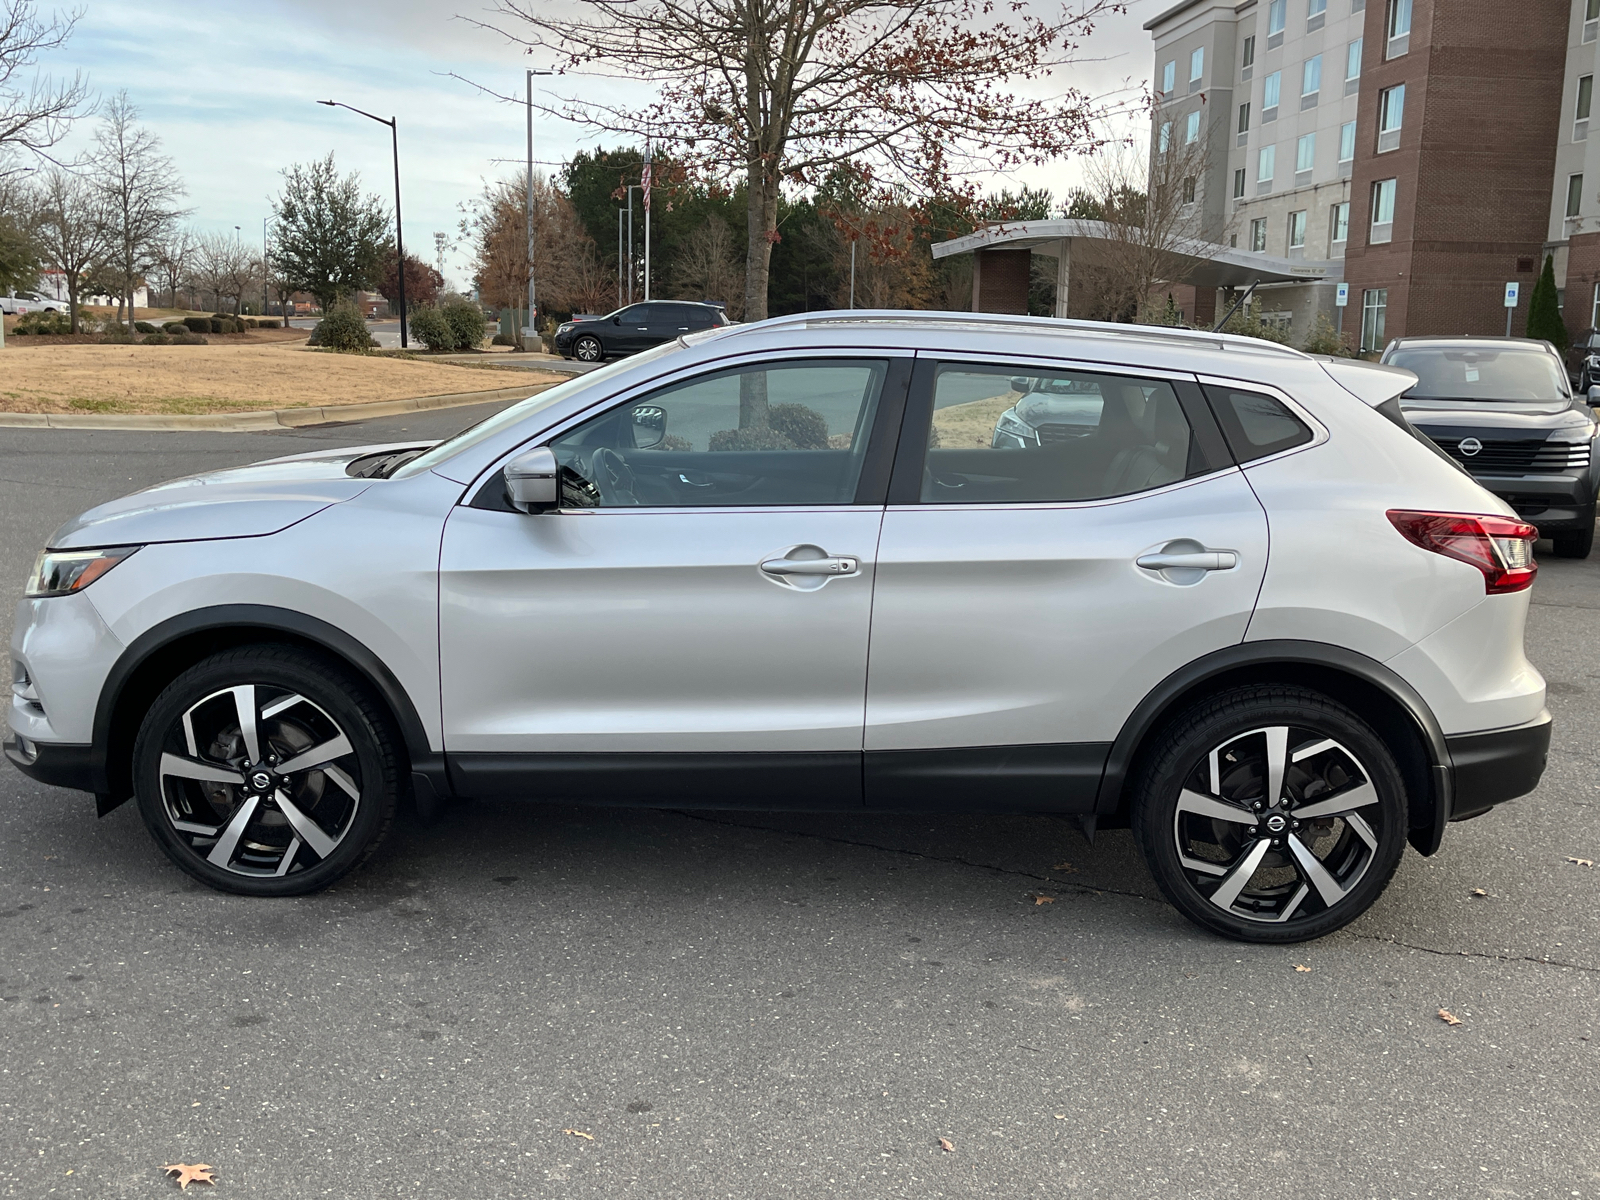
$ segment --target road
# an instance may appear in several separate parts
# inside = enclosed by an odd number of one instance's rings
[[[1556,745],[1542,789],[1482,819],[1453,827],[1439,856],[1407,856],[1385,898],[1350,929],[1305,947],[1249,948],[1201,935],[1161,902],[1125,831],[1103,833],[1091,849],[1068,824],[1048,818],[888,817],[584,810],[515,803],[465,803],[429,830],[407,821],[380,860],[325,894],[275,903],[220,896],[191,883],[160,856],[130,805],[97,822],[88,798],[39,786],[0,764],[0,1196],[104,1199],[164,1195],[161,1164],[204,1161],[218,1168],[218,1196],[664,1198],[887,1197],[1600,1197],[1600,872],[1567,859],[1600,859],[1600,555],[1592,562],[1542,561],[1529,627],[1530,654],[1551,680]],[[322,446],[453,431],[475,414],[464,409],[343,427],[242,435],[0,430],[0,564],[6,628],[31,556],[58,522],[96,501],[181,473]]]

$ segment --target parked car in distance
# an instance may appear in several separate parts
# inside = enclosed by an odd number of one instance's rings
[[[1397,402],[1418,376],[1225,334],[981,314],[860,312],[806,314],[686,335],[560,384],[444,441],[316,451],[157,486],[92,509],[58,529],[39,558],[14,623],[8,757],[35,780],[94,793],[102,814],[134,797],[146,827],[177,867],[216,889],[261,897],[310,893],[337,880],[376,851],[402,798],[432,812],[449,796],[569,803],[842,811],[1057,814],[1094,828],[1129,825],[1163,894],[1194,923],[1245,942],[1290,942],[1327,934],[1365,911],[1389,883],[1407,845],[1432,855],[1449,826],[1534,788],[1551,735],[1543,680],[1522,652],[1536,532],[1407,424]],[[996,438],[997,419],[1013,410],[1038,437]]]
[[[1562,359],[1546,341],[1492,337],[1419,337],[1391,340],[1380,361],[1414,372],[1419,381],[1400,397],[1401,409],[1413,425],[1432,439],[1478,481],[1551,539],[1558,557],[1588,557],[1594,540],[1597,496],[1600,492],[1600,456],[1594,451],[1600,424],[1584,393],[1574,393]]]
[[[0,310],[6,315],[15,315],[41,311],[56,312],[66,312],[67,302],[44,298],[32,293],[21,292],[10,296],[0,296]]]
[[[558,326],[554,340],[556,350],[564,357],[590,363],[637,352],[667,342],[684,334],[728,325],[726,313],[722,306],[696,302],[652,300],[627,306],[603,317],[571,320]]]
[[[1600,385],[1600,330],[1588,329],[1573,337],[1569,345],[1567,360],[1569,376],[1579,394],[1586,395],[1591,387]]]

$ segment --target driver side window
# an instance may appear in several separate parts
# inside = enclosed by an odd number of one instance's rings
[[[574,428],[550,444],[561,470],[561,507],[735,507],[851,504],[854,500],[869,432],[889,364],[881,360],[839,359],[800,361],[739,368],[698,377],[622,404]]]

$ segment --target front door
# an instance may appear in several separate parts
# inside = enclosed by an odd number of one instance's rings
[[[1136,704],[1166,675],[1199,656],[1242,640],[1263,576],[1267,551],[1266,515],[1238,469],[1232,466],[1195,382],[1010,363],[920,363],[880,542],[872,631],[866,738],[867,804],[892,808],[979,807],[1091,812],[1108,748]]]
[[[721,371],[628,399],[550,441],[562,470],[563,508],[534,516],[500,508],[460,507],[447,522],[441,567],[441,653],[445,738],[458,790],[470,795],[509,794],[641,802],[832,808],[858,806],[868,630],[882,498],[861,495],[863,468],[886,379],[905,380],[905,362],[874,359],[796,359]]]

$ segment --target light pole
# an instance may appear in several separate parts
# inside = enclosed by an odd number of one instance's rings
[[[634,260],[633,237],[634,227],[633,204],[633,191],[642,191],[642,185],[628,185],[626,189],[627,201],[626,213],[627,227],[627,304],[633,304],[634,280]]]
[[[394,118],[385,119],[343,103],[330,100],[319,100],[319,104],[332,107],[341,107],[391,128],[395,182],[396,206],[395,212],[397,251],[397,264],[400,340],[401,349],[405,349],[408,344],[407,335],[406,304],[404,274],[405,268],[401,216],[400,175],[398,161],[397,123]]]
[[[270,271],[268,248],[268,218],[263,216],[263,294],[262,317],[267,317],[268,301],[268,279]]]
[[[533,149],[533,109],[532,92],[534,76],[552,76],[552,71],[526,69],[527,109],[526,223],[527,257],[527,311],[528,326],[532,328],[533,336],[537,338],[536,299],[534,268],[535,243],[534,228]],[[521,338],[523,349],[527,349],[527,334]]]

